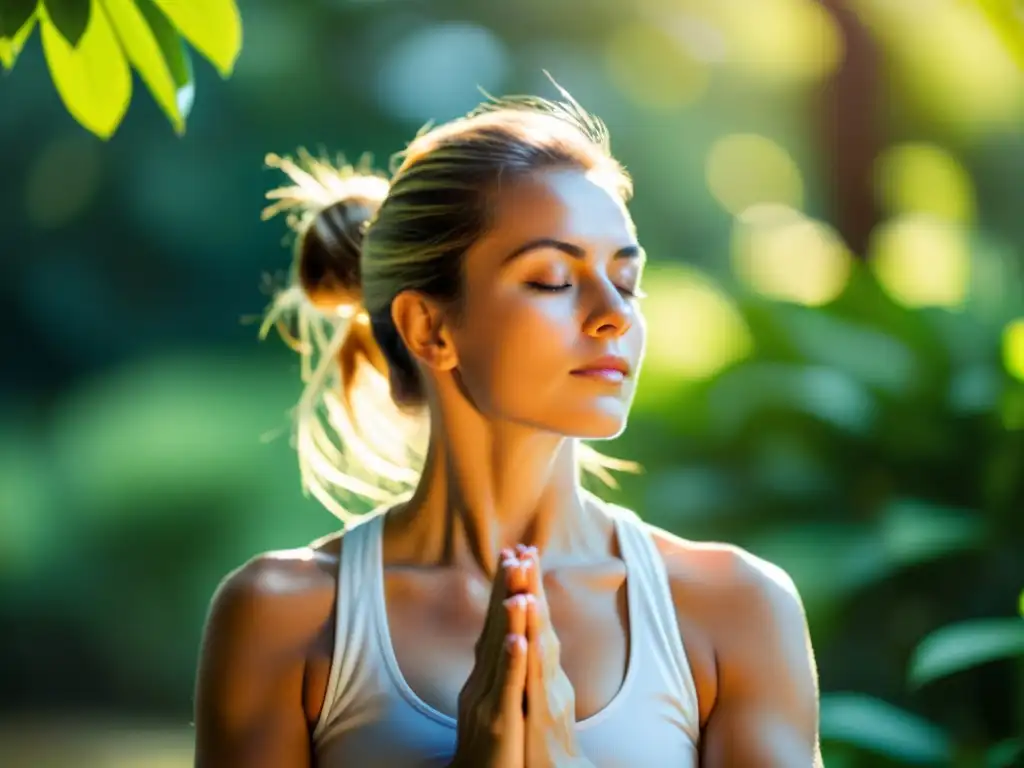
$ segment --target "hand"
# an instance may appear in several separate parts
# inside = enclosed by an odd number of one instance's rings
[[[528,652],[526,684],[526,723],[525,768],[586,768],[591,765],[583,755],[577,742],[575,730],[575,695],[571,684],[560,664],[560,644],[552,626],[538,557],[534,548],[519,547],[516,553],[530,564],[525,569],[527,580],[527,592],[532,599],[528,602],[526,625]]]
[[[449,768],[525,768],[525,731],[524,700],[528,660],[526,633],[527,617],[526,575],[522,563],[509,552],[507,557],[503,557],[494,581],[484,627],[475,649],[475,665],[459,695],[456,754]]]

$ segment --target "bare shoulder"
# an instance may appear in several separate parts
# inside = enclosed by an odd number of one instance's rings
[[[277,766],[308,765],[309,732],[322,704],[333,634],[340,538],[335,536],[306,547],[259,554],[227,575],[220,583],[211,601],[201,644],[195,696],[196,751],[198,766],[236,764]]]
[[[336,592],[340,537],[331,537],[306,547],[266,552],[254,557],[230,573],[221,581],[212,598],[208,620],[208,628],[237,633],[242,632],[254,642],[264,642],[295,637],[320,626],[333,609]],[[260,630],[254,637],[247,630]]]
[[[817,695],[816,674],[803,605],[793,580],[782,568],[731,544],[689,541],[649,525],[650,533],[665,563],[672,599],[697,690],[702,729],[708,725],[715,711],[721,712],[739,697],[750,697],[755,685],[773,693],[776,702],[791,698],[791,708],[804,713],[803,719],[812,723]]]
[[[712,624],[734,630],[743,625],[763,626],[763,622],[769,615],[775,621],[804,623],[803,608],[798,591],[791,577],[781,568],[735,545],[713,542],[694,542],[681,538],[661,529],[649,526],[655,544],[664,559],[674,600],[686,606],[698,604],[708,610],[703,614]]]

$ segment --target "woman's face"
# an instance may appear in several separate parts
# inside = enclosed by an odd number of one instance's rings
[[[574,169],[543,172],[505,187],[498,197],[492,228],[466,253],[465,294],[459,319],[452,332],[462,390],[480,412],[491,419],[518,423],[573,437],[601,438],[617,436],[625,426],[644,350],[645,326],[637,299],[644,258],[623,200],[594,176]]]

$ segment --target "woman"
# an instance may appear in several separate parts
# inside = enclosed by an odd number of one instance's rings
[[[279,324],[294,309],[298,334],[285,333],[304,357],[307,388],[297,410],[297,445],[305,486],[349,523],[346,532],[298,550],[260,555],[227,577],[213,599],[202,646],[196,699],[197,767],[297,768],[622,766],[660,768],[739,766],[793,768],[818,764],[816,675],[800,599],[786,574],[734,547],[681,540],[581,490],[580,466],[603,475],[615,464],[582,447],[579,440],[610,438],[624,430],[642,357],[645,331],[639,300],[644,257],[626,207],[632,184],[611,156],[605,129],[562,91],[563,102],[518,98],[489,102],[466,117],[418,135],[389,182],[370,173],[270,157],[295,182],[266,213],[298,206],[295,286],[281,294],[268,319]],[[377,500],[405,487],[411,492],[357,521],[340,502],[354,495]]]

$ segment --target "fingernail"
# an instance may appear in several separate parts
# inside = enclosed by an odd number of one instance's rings
[[[511,634],[506,636],[506,648],[510,653],[515,654],[523,652],[526,648],[526,643],[525,638],[521,635]]]
[[[516,607],[523,610],[527,604],[526,595],[520,594],[516,594],[504,600],[504,605],[508,607]]]

